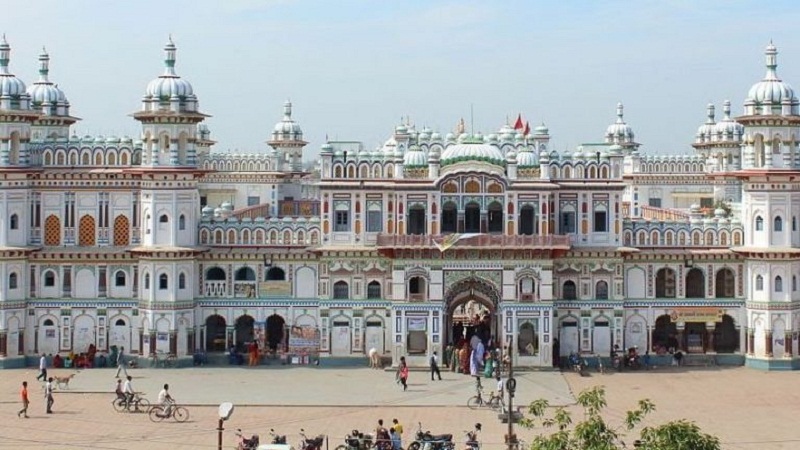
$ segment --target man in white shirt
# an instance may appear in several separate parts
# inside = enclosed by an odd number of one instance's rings
[[[46,411],[47,414],[52,414],[52,406],[54,402],[53,393],[53,385],[54,377],[49,377],[45,386]]]
[[[116,375],[115,373],[115,378],[118,378],[121,372],[126,376],[128,375],[127,370],[125,365],[124,354],[124,347],[120,347],[120,349],[117,358],[117,366],[118,364]]]
[[[126,397],[127,404],[127,408],[130,408],[130,406],[133,401],[134,396],[135,392],[132,387],[131,381],[132,377],[128,375],[124,384],[123,388],[123,392]]]
[[[174,401],[168,391],[169,387],[169,384],[164,384],[163,389],[159,392],[158,397],[158,403],[162,406],[164,417],[171,417],[171,411]]]
[[[47,362],[46,357],[44,353],[42,353],[39,363],[39,368],[40,372],[38,376],[37,375],[37,380],[47,381]]]

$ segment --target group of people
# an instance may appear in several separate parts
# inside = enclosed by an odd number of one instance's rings
[[[473,334],[469,341],[463,338],[455,344],[449,343],[445,349],[445,364],[449,367],[450,371],[475,376],[483,376],[487,378],[493,377],[495,371],[500,364],[499,357],[499,353],[492,348],[492,338],[488,338],[485,343],[477,334]]]
[[[117,377],[115,392],[118,398],[123,401],[127,408],[133,403],[136,392],[133,388],[131,375],[127,375],[124,384],[121,379]],[[157,399],[157,404],[161,406],[165,417],[170,417],[172,412],[172,408],[174,404],[174,400],[169,391],[169,384],[164,384],[162,389],[159,393]]]
[[[53,391],[54,389],[54,377],[48,377],[44,386],[44,395],[46,407],[46,414],[53,414],[52,407],[54,403]],[[30,404],[27,381],[23,381],[21,386],[20,393],[22,408],[17,414],[19,418],[29,418],[28,409]]]
[[[384,426],[384,423],[382,419],[378,419],[378,426],[375,434],[376,438],[375,442],[376,446],[379,450],[402,450],[402,441],[403,427],[398,420],[399,419],[393,418],[391,427],[387,430]]]

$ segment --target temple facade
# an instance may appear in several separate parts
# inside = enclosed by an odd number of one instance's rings
[[[465,338],[465,329],[480,326],[485,340],[512,349],[520,366],[548,366],[571,352],[607,357],[614,345],[662,355],[675,351],[714,357],[717,362],[771,369],[800,368],[800,296],[796,287],[800,268],[800,200],[799,103],[792,88],[777,76],[777,50],[771,43],[766,50],[767,75],[749,90],[741,116],[734,116],[727,100],[719,121],[711,104],[686,155],[646,156],[619,103],[615,118],[598,140],[561,153],[550,148],[550,130],[543,124],[532,128],[518,121],[486,134],[459,125],[446,134],[403,120],[375,150],[358,141],[324,142],[314,168],[304,168],[305,139],[288,101],[264,148],[248,152],[217,152],[192,85],[176,73],[176,46],[170,39],[164,48],[164,72],[147,85],[140,109],[131,115],[142,126],[139,137],[76,136],[70,128],[78,121],[64,92],[49,79],[50,58],[45,50],[39,57],[39,80],[29,86],[10,72],[10,44],[0,42],[0,367],[19,367],[40,355],[86,351],[91,344],[102,352],[116,346],[144,358],[163,353],[187,362],[195,351],[226,352],[255,340],[276,354],[311,354],[318,358],[363,357],[372,347],[396,361],[404,355],[412,365],[425,365],[431,352]]]

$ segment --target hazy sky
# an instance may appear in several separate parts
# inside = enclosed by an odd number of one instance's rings
[[[289,97],[309,145],[307,155],[316,155],[325,138],[364,141],[370,149],[387,138],[402,116],[409,116],[419,129],[425,125],[446,134],[462,116],[470,123],[470,105],[474,105],[474,129],[489,134],[520,112],[533,126],[544,120],[550,129],[554,146],[560,151],[583,142],[600,142],[606,127],[615,120],[615,103],[624,102],[626,119],[646,153],[688,153],[697,127],[704,121],[706,103],[715,102],[720,117],[722,100],[730,99],[737,116],[750,86],[765,75],[763,49],[772,38],[779,49],[779,76],[800,88],[800,7],[795,0],[747,1],[728,0],[580,1],[286,0],[147,0],[125,1],[3,0],[0,26],[12,47],[11,70],[29,84],[36,79],[38,53],[44,44],[51,55],[50,78],[68,94],[73,114],[83,119],[74,129],[80,134],[139,135],[139,125],[128,115],[138,110],[147,83],[163,71],[162,49],[170,32],[178,48],[177,73],[192,83],[217,144],[215,150],[262,151],[275,123],[281,119],[283,102]]]

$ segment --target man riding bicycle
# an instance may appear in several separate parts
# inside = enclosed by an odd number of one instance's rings
[[[174,400],[168,392],[169,386],[168,384],[164,384],[163,389],[159,392],[158,397],[158,402],[162,408],[164,417],[170,417],[172,412],[172,405],[174,404]]]

